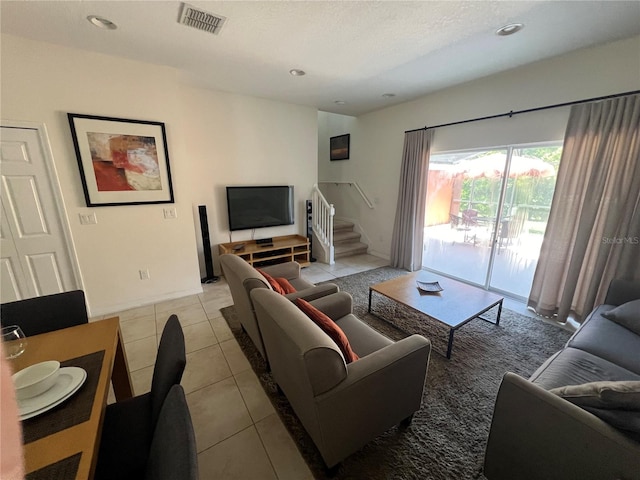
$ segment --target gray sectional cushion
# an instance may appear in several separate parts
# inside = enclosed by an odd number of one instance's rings
[[[620,381],[625,380],[640,381],[640,375],[585,351],[569,347],[557,353],[549,359],[530,377],[530,381],[547,390],[570,385],[576,385],[600,381]]]
[[[603,317],[602,313],[615,309],[614,305],[600,305],[592,313],[571,338],[568,342],[567,346],[585,351],[609,361],[640,375],[640,335],[636,335],[625,327]],[[594,380],[606,380],[606,378],[597,379]]]
[[[583,408],[615,428],[619,429],[638,442],[640,442],[640,414],[636,411],[632,411],[608,409],[602,409],[590,407],[583,407]]]
[[[640,299],[640,281],[636,281],[619,279],[614,279],[611,283],[605,299],[604,304],[617,306],[636,299]]]
[[[602,381],[576,385],[566,386],[549,390],[553,393],[590,412],[613,426],[636,436],[640,434],[640,381]]]
[[[630,330],[640,336],[640,299],[625,303],[611,310],[603,312],[602,316]]]

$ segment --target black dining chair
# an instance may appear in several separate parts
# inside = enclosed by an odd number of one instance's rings
[[[181,385],[174,385],[170,390],[163,404],[153,436],[145,474],[145,480],[198,480],[198,467],[196,441],[193,426],[184,391]]]
[[[37,297],[6,303],[0,305],[0,322],[2,326],[18,325],[27,337],[65,328],[88,323],[88,318],[84,293],[81,289],[72,291]]]
[[[171,315],[164,327],[159,346],[152,379],[151,391],[147,393],[119,402],[107,406],[104,420],[95,476],[96,480],[117,479],[139,479],[144,477],[147,461],[153,438],[154,432],[165,398],[173,386],[180,383],[186,364],[186,356],[183,330],[176,315]]]

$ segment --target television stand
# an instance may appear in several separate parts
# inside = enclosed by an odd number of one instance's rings
[[[302,266],[308,266],[310,263],[310,246],[307,238],[299,235],[289,235],[271,238],[271,243],[263,241],[267,239],[234,242],[219,244],[219,254],[234,254],[241,257],[251,265],[257,268],[270,265],[292,261],[296,261]],[[244,244],[244,248],[236,249],[239,244]]]

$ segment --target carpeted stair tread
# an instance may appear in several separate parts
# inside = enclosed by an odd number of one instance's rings
[[[342,231],[334,233],[334,245],[335,246],[347,243],[355,242],[359,242],[361,236],[359,233],[352,231]]]
[[[351,242],[345,244],[335,245],[334,250],[334,255],[335,259],[344,257],[367,253],[368,245],[361,242]]]
[[[334,234],[333,238],[334,252],[334,257],[335,259],[367,253],[368,245],[360,241],[361,234],[353,231],[354,224],[344,220],[334,219]]]
[[[350,222],[343,220],[336,219],[334,218],[333,228],[334,234],[334,236],[336,232],[353,230],[354,224]]]

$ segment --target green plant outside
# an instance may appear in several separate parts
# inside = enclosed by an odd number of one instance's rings
[[[527,208],[527,220],[533,222],[547,222],[555,186],[556,176],[542,177],[523,176],[508,179],[504,208],[505,215],[509,215],[514,208]],[[461,210],[471,208],[478,211],[479,215],[485,217],[495,217],[502,179],[498,178],[467,178],[463,181],[460,198]],[[512,155],[537,158],[552,165],[557,173],[562,151],[560,146],[542,147],[514,149]],[[480,161],[483,156],[505,152],[492,150],[484,152],[476,157]]]

